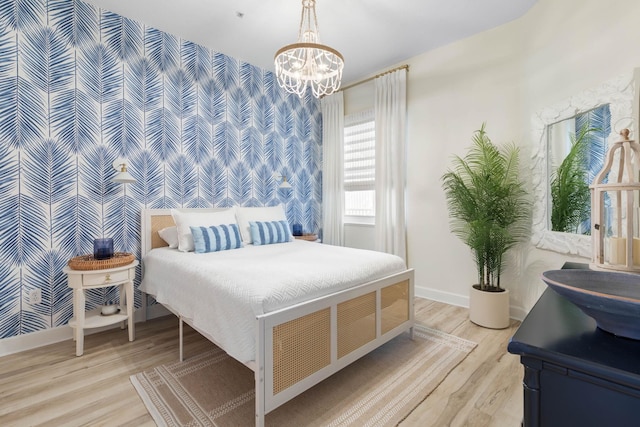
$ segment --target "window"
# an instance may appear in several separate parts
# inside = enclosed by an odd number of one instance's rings
[[[372,222],[375,215],[375,123],[373,110],[368,110],[363,112],[349,115],[345,117],[344,139],[344,179],[345,201],[345,221]]]

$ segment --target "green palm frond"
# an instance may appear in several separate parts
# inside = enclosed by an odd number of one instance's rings
[[[584,125],[579,131],[577,137],[571,134],[571,149],[560,165],[552,174],[550,185],[552,198],[551,223],[553,231],[568,232],[575,233],[582,222],[590,217],[590,190],[587,182],[588,174],[585,159],[590,153],[591,141],[591,134],[598,130]]]
[[[478,282],[482,289],[493,288],[500,288],[500,276],[504,266],[503,261],[504,253],[527,236],[529,231],[530,205],[522,182],[519,177],[519,149],[512,143],[499,150],[487,136],[484,123],[480,130],[476,131],[472,140],[473,144],[464,158],[456,156],[453,161],[453,169],[444,174],[442,178],[450,217],[450,228],[453,233],[471,248],[478,271]]]

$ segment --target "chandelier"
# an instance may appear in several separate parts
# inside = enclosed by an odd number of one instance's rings
[[[284,46],[275,53],[275,72],[280,86],[290,93],[294,93],[301,97],[305,94],[307,85],[311,86],[313,94],[316,98],[333,93],[339,89],[341,81],[344,62],[343,56],[335,49],[319,43],[319,33],[315,8],[315,0],[302,0],[303,7],[301,17],[297,43]]]

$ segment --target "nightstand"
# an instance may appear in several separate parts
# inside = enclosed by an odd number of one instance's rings
[[[307,241],[320,243],[321,242],[317,235],[314,233],[305,233],[305,234],[297,236],[294,236],[295,239],[303,240]]]
[[[135,267],[139,264],[137,260],[125,266],[98,270],[74,270],[68,267],[63,268],[63,272],[67,274],[68,286],[73,289],[73,309],[74,317],[69,321],[69,325],[74,329],[74,338],[76,342],[76,356],[81,356],[83,352],[84,338],[84,329],[102,327],[122,322],[122,329],[124,329],[124,321],[128,322],[129,341],[133,341],[135,336],[133,310],[134,306],[134,288],[133,283],[135,276]],[[110,315],[101,315],[101,307],[89,311],[85,311],[85,290],[105,287],[118,286],[120,299],[120,312]]]

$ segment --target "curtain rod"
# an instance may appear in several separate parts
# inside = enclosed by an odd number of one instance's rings
[[[370,81],[380,77],[394,72],[403,69],[409,70],[409,65],[405,64],[405,65],[400,66],[373,76],[352,84],[351,84],[340,89],[340,91],[344,91],[351,88]]]

